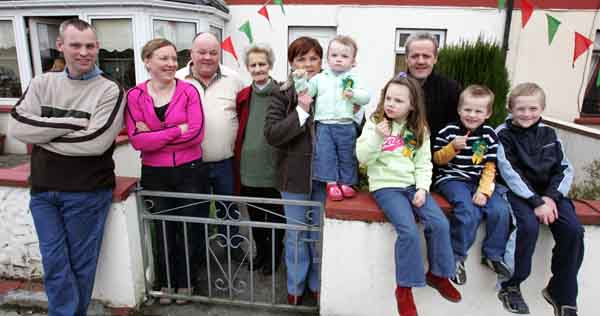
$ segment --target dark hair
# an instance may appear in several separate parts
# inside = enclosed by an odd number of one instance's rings
[[[458,110],[463,106],[466,97],[470,97],[479,98],[488,97],[489,101],[486,106],[489,114],[493,113],[493,105],[495,97],[494,93],[490,90],[487,86],[483,85],[472,84],[465,88],[460,95],[459,99]]]
[[[87,29],[91,29],[96,35],[96,30],[92,25],[85,21],[78,18],[72,18],[62,22],[59,27],[59,38],[64,39],[64,33],[68,26],[72,26],[78,30],[83,31]]]
[[[153,52],[163,47],[170,46],[172,46],[177,52],[177,50],[174,44],[168,40],[163,38],[156,38],[147,42],[143,47],[141,52],[141,56],[142,60],[146,60],[144,59],[149,58],[152,56]]]
[[[378,103],[376,109],[371,116],[371,120],[377,124],[387,118],[391,128],[392,121],[386,117],[384,109],[385,95],[390,85],[395,84],[407,87],[410,93],[410,102],[413,108],[409,113],[406,120],[407,121],[406,126],[416,137],[417,143],[416,147],[420,148],[424,141],[428,136],[428,127],[426,118],[426,114],[421,86],[415,79],[408,77],[403,77],[399,76],[390,80],[389,80],[381,91],[381,95]]]
[[[288,48],[288,61],[290,65],[297,56],[301,56],[306,54],[312,50],[322,59],[323,57],[323,50],[321,46],[317,40],[313,38],[304,36],[298,38],[291,43]]]

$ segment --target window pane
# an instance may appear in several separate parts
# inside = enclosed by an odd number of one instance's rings
[[[64,70],[64,59],[56,47],[56,40],[58,36],[59,25],[55,24],[36,23],[40,53],[42,72],[53,71],[60,71]]]
[[[164,38],[172,42],[178,48],[177,54],[179,67],[182,67],[187,64],[190,59],[190,52],[192,41],[196,33],[196,23],[159,20],[154,20],[153,24],[154,34],[154,38]]]
[[[12,23],[12,21],[0,21],[0,98],[16,98],[21,96],[21,89],[19,72],[14,34]]]
[[[211,25],[209,31],[210,32],[216,36],[220,43],[223,41],[222,34],[222,29]]]
[[[600,54],[596,52],[592,55],[591,66],[592,71],[589,77],[590,78],[587,87],[581,110],[582,114],[600,115],[600,90],[596,84],[596,81],[599,74],[600,64],[599,62],[600,58]],[[600,37],[597,34],[596,38]]]
[[[93,20],[92,23],[96,29],[100,46],[98,58],[99,67],[106,73],[121,84],[126,89],[135,86],[135,68],[132,33],[131,19],[103,19],[101,20]]]

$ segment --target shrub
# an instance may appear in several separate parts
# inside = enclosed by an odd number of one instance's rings
[[[489,124],[495,127],[503,122],[507,115],[506,104],[507,106],[507,97],[510,86],[508,78],[508,72],[505,66],[505,55],[499,44],[491,40],[486,40],[481,36],[475,41],[462,41],[456,44],[452,44],[440,49],[438,55],[438,62],[436,66],[436,71],[459,82],[463,88],[471,84],[481,84],[485,85],[493,91],[495,95],[495,100],[493,108],[493,114],[489,120]]]
[[[569,197],[573,199],[600,200],[600,159],[596,159],[589,164],[584,169],[587,174],[587,179],[578,185],[573,185],[569,193]]]

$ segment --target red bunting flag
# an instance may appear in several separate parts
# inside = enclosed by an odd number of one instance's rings
[[[522,24],[522,28],[526,28],[525,27],[529,20],[533,12],[533,4],[528,0],[522,0],[521,3]]]
[[[271,24],[268,11],[266,6],[264,4],[259,11],[258,9],[258,13],[263,16],[268,20],[269,24]]]
[[[237,62],[238,58],[236,53],[230,36],[229,36],[222,42],[221,46],[223,50],[229,53],[234,57]]]
[[[575,63],[575,62],[578,58],[580,56],[588,50],[588,49],[593,43],[590,39],[581,34],[577,32],[575,32],[575,44],[573,60],[573,68]]]

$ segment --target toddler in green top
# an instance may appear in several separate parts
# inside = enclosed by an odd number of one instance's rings
[[[315,156],[313,163],[313,179],[320,181],[327,182],[327,194],[333,200],[341,200],[345,197],[353,197],[356,193],[351,185],[358,183],[357,168],[357,163],[354,155],[356,143],[356,131],[353,120],[355,105],[362,106],[367,104],[370,99],[370,94],[362,85],[361,81],[351,71],[356,62],[357,46],[355,41],[347,36],[337,36],[329,42],[327,57],[328,69],[307,80],[305,71],[298,69],[293,72],[296,91],[300,94],[306,93],[316,98],[314,113],[314,119],[317,123]]]

